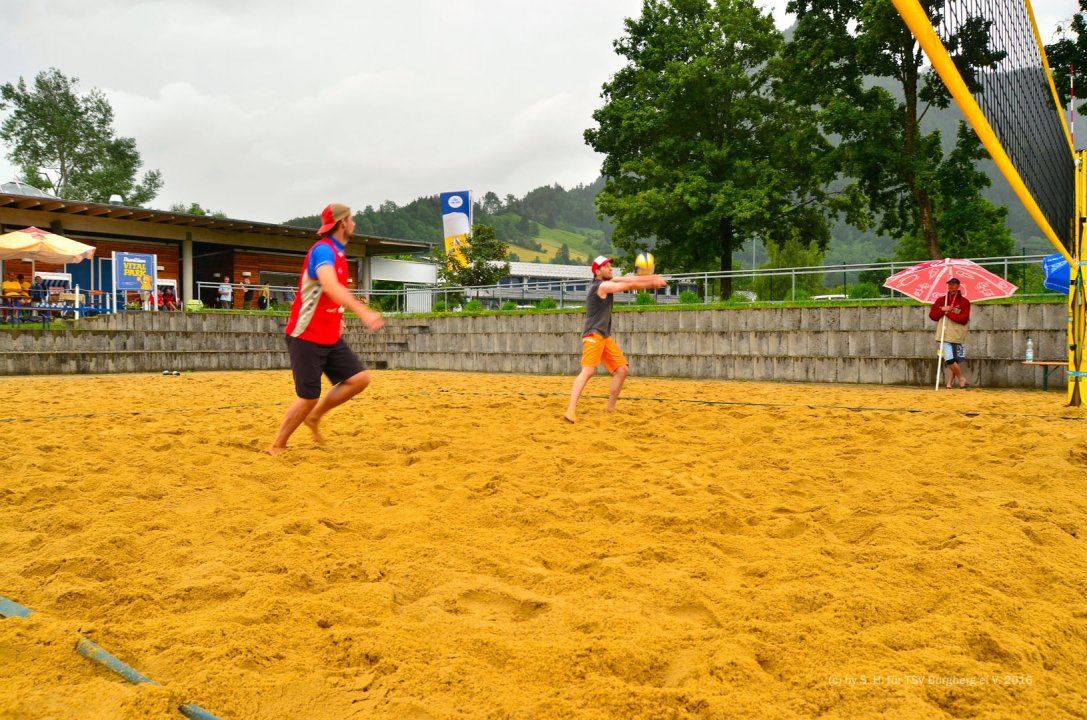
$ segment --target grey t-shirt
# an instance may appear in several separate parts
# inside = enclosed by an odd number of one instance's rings
[[[609,337],[611,333],[611,324],[614,295],[608,293],[602,300],[596,292],[604,280],[595,279],[589,286],[586,302],[586,320],[582,336],[583,337],[595,332],[604,337]]]

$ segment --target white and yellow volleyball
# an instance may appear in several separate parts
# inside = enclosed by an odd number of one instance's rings
[[[635,259],[635,272],[639,275],[648,275],[653,274],[655,267],[655,259],[652,253],[646,252],[640,252]]]

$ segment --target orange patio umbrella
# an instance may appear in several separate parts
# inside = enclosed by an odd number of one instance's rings
[[[23,229],[0,235],[0,260],[30,258],[36,262],[61,263],[74,263],[94,257],[95,247],[33,227]]]

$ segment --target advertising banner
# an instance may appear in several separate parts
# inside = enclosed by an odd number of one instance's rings
[[[445,250],[447,254],[458,261],[462,266],[467,265],[467,260],[462,250],[468,246],[471,229],[471,217],[472,207],[470,191],[457,191],[455,192],[444,192],[440,194],[445,244]]]
[[[121,294],[121,305],[117,306],[120,310],[126,303],[125,294],[130,291],[139,292],[142,301],[146,302],[149,296],[157,286],[157,256],[152,254],[141,254],[116,251],[112,253],[114,282],[113,292]],[[152,309],[157,309],[157,303],[152,303]]]

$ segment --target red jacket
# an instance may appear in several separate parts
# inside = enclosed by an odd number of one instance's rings
[[[931,320],[939,321],[946,313],[941,309],[945,305],[950,305],[954,308],[946,314],[949,320],[961,325],[965,325],[969,322],[971,308],[970,301],[963,296],[960,290],[952,294],[940,295],[931,306],[929,315]]]

